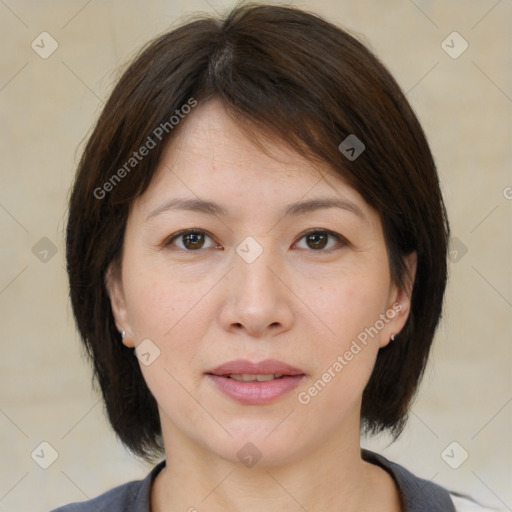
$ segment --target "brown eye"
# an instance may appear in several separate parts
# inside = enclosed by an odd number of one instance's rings
[[[175,245],[179,248],[190,252],[199,250],[204,248],[205,240],[207,239],[211,239],[211,237],[201,230],[187,230],[178,233],[174,235],[166,241],[164,246]],[[174,243],[176,241],[181,241],[181,246]]]
[[[327,244],[329,234],[316,232],[306,236],[307,243],[310,248],[315,249],[324,249]]]
[[[326,230],[314,230],[310,231],[302,236],[301,241],[303,238],[306,242],[307,248],[311,249],[314,251],[323,251],[327,246],[329,242],[329,239],[333,239],[340,243],[343,245],[347,244],[344,238],[337,234]],[[333,248],[332,245],[325,252]]]
[[[202,248],[204,241],[204,234],[196,232],[194,232],[182,236],[185,248],[193,250]]]

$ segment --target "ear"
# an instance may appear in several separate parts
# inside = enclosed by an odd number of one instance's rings
[[[415,280],[417,265],[417,253],[413,252],[403,258],[406,265],[406,274],[404,277],[404,286],[399,288],[396,284],[392,284],[390,290],[388,306],[385,315],[389,319],[381,333],[380,340],[380,347],[386,346],[391,341],[390,338],[393,334],[397,335],[403,328],[410,313],[412,292]]]
[[[125,331],[126,335],[122,341],[125,346],[132,348],[135,346],[133,342],[133,336],[131,336],[131,332],[122,283],[120,270],[111,263],[108,268],[105,274],[105,287],[110,300],[112,312],[116,326],[119,332]]]

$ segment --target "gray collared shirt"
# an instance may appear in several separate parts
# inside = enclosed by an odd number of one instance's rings
[[[432,482],[417,477],[400,465],[390,461],[380,455],[362,448],[362,456],[364,460],[378,465],[390,473],[397,485],[401,498],[403,512],[456,512],[453,502],[447,490]],[[158,473],[165,465],[165,459],[155,466],[145,479],[131,482],[121,485],[91,500],[78,503],[74,503],[55,509],[50,512],[151,512],[150,501],[152,483]]]

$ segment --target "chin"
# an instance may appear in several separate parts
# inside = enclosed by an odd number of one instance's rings
[[[223,436],[222,441],[218,440],[212,446],[210,438],[206,443],[206,447],[221,458],[232,463],[244,465],[249,468],[256,467],[272,467],[292,463],[303,456],[304,448],[303,440],[299,441],[292,433],[284,430],[278,432],[275,427],[280,423],[273,420],[271,428],[250,429],[246,428],[238,430],[226,427],[233,437]]]

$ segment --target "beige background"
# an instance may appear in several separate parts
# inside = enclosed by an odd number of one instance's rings
[[[0,367],[0,512],[45,511],[57,505],[94,496],[130,479],[143,477],[150,468],[126,453],[107,426],[99,396],[91,391],[91,374],[81,353],[69,306],[63,246],[67,196],[81,147],[122,65],[147,40],[169,28],[180,16],[197,11],[221,12],[233,2],[217,0],[155,1],[28,1],[0,0],[0,105],[2,116],[0,144],[0,214],[1,252],[0,279],[1,350]],[[375,50],[400,83],[423,123],[437,161],[454,235],[445,316],[437,336],[434,353],[407,428],[400,440],[390,446],[387,437],[364,443],[419,474],[452,489],[469,492],[486,503],[512,510],[512,367],[512,274],[511,270],[512,228],[511,116],[512,112],[512,4],[509,0],[409,1],[320,0],[293,4],[312,9],[357,34]],[[453,59],[442,47],[443,40],[455,30],[470,44],[463,54]],[[44,60],[30,46],[45,30],[59,43],[56,51]],[[453,440],[460,444],[448,452],[452,464],[467,450],[469,458],[455,470],[440,455]],[[51,462],[51,448],[39,446],[45,440],[59,455],[49,469],[42,469],[31,456],[41,464]],[[49,248],[46,236],[56,248],[56,254],[40,252]],[[448,40],[454,51],[461,48],[462,40]]]

